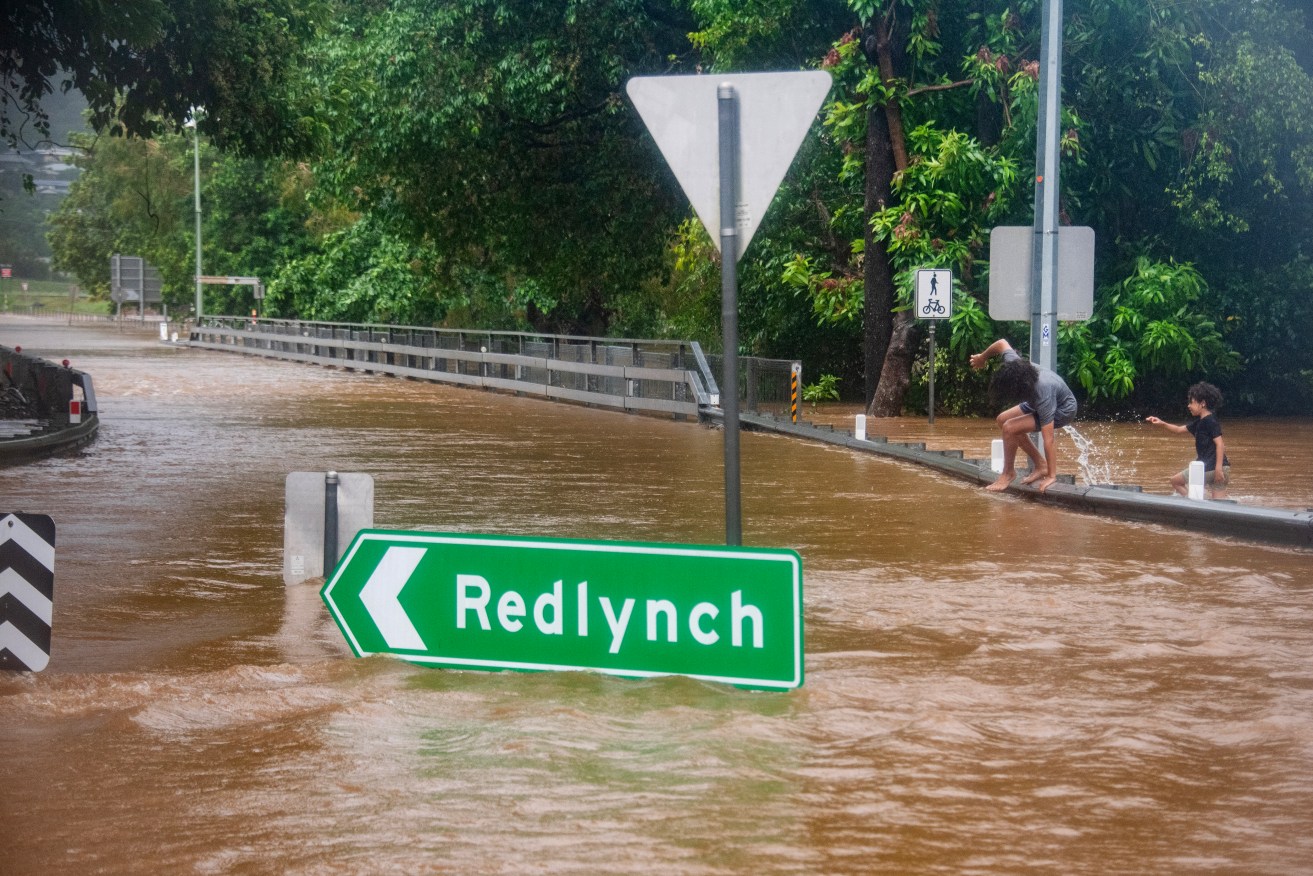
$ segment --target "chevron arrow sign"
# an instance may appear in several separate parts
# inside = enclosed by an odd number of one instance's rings
[[[590,671],[633,677],[684,675],[751,688],[780,690],[799,687],[803,683],[802,570],[800,557],[792,550],[619,542],[598,542],[490,535],[364,530],[359,533],[320,594],[356,655],[391,654],[414,663],[460,669]]]
[[[51,647],[55,526],[52,518],[46,515],[0,512],[0,670],[40,671],[48,664]]]

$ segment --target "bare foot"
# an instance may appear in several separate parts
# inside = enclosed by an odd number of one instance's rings
[[[1000,474],[997,480],[985,488],[988,491],[1001,492],[1007,489],[1011,484],[1015,476],[1015,472],[1005,472]]]
[[[1036,470],[1027,475],[1021,482],[1022,485],[1029,485],[1046,477],[1047,473],[1043,471]]]
[[[1056,482],[1056,477],[1041,476],[1043,478],[1035,483],[1036,489],[1042,493],[1046,491],[1051,486]],[[1029,478],[1023,483],[1030,483],[1035,479]]]

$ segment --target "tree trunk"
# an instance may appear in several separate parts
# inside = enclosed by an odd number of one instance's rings
[[[892,183],[895,173],[906,168],[907,162],[900,106],[895,99],[883,105],[868,100],[864,218],[864,340],[865,388],[868,414],[874,414],[889,366],[888,357],[896,324],[892,312],[896,299],[893,269],[884,243],[875,239],[871,226],[873,214],[893,204]],[[892,83],[895,78],[892,15],[896,7],[890,6],[886,13],[874,17],[863,41],[863,50],[868,62],[879,69],[883,82]],[[902,379],[903,388],[898,394],[900,408],[910,376],[910,358],[907,373]]]
[[[905,399],[910,383],[917,325],[913,313],[909,310],[900,312],[895,317],[890,341],[885,358],[877,392],[870,405],[868,415],[879,417],[896,417],[902,413]]]
[[[892,330],[892,310],[895,299],[893,273],[884,244],[876,239],[871,227],[871,219],[877,211],[884,209],[892,201],[891,186],[894,170],[893,154],[890,147],[886,117],[882,107],[871,101],[867,113],[866,162],[864,214],[865,222],[863,272],[864,289],[863,322],[865,386],[864,398],[869,406],[875,396]]]

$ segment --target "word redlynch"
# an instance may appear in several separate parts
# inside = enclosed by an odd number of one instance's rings
[[[491,631],[488,608],[492,592],[488,581],[479,575],[456,574],[456,627],[465,630],[469,613],[474,614],[482,631]],[[679,643],[680,615],[675,603],[666,599],[645,599],[645,638],[649,642]],[[538,596],[533,605],[533,623],[541,635],[566,635],[562,580],[557,580],[550,591]],[[733,647],[743,647],[745,625],[749,625],[752,648],[764,648],[762,612],[754,606],[744,604],[741,589],[730,595],[730,625]],[[617,607],[608,596],[599,596],[596,600],[611,636],[609,654],[619,653],[629,627],[637,599],[629,597]],[[699,602],[687,614],[687,634],[700,645],[711,646],[722,638],[714,625],[722,610],[710,602]],[[525,598],[516,590],[506,590],[497,598],[494,618],[503,630],[518,632],[523,628],[527,610]],[[571,634],[581,637],[589,636],[589,612],[588,581],[575,585]]]

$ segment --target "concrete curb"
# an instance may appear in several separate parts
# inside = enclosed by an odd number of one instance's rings
[[[1084,512],[1290,546],[1313,548],[1313,511],[1291,511],[1240,505],[1224,501],[1195,501],[1179,497],[1147,494],[1135,485],[1076,485],[1072,476],[1064,475],[1044,493],[1030,486],[1013,485],[1006,493],[1030,500]],[[893,442],[879,437],[857,440],[851,433],[828,426],[792,422],[756,414],[740,414],[740,422],[744,428],[813,440],[919,464],[984,485],[993,482],[996,476],[986,460],[966,459],[962,451],[927,450],[923,442]],[[715,410],[710,418],[721,421],[724,414]]]

